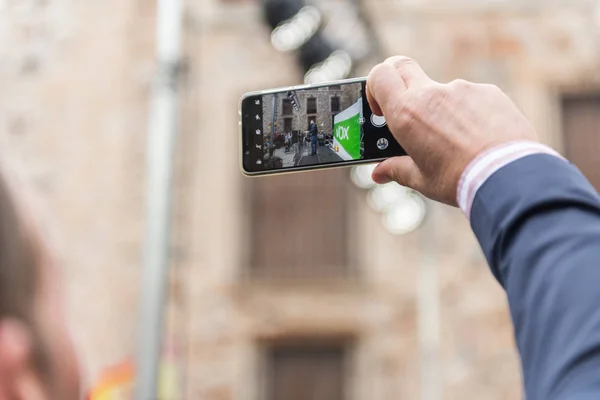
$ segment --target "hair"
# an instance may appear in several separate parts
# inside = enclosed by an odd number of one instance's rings
[[[7,181],[0,169],[0,321],[9,318],[17,319],[28,328],[32,342],[32,362],[42,376],[46,376],[49,372],[49,360],[41,333],[35,315],[35,305],[40,291],[41,281],[41,270],[43,251],[41,240],[35,233],[32,226],[28,224],[18,205]]]
[[[32,234],[27,228],[9,188],[8,183],[0,172],[0,319],[9,317],[16,318],[26,323],[30,322],[33,317],[35,295],[39,286],[38,267],[40,260],[40,252],[34,241]]]

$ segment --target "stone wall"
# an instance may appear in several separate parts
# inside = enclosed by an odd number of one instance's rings
[[[274,132],[280,134],[285,132],[285,119],[291,119],[291,131],[309,131],[309,119],[315,121],[322,132],[332,133],[333,121],[333,116],[339,112],[347,108],[357,101],[361,96],[361,86],[358,82],[357,84],[345,85],[339,88],[332,89],[327,87],[316,89],[297,90],[295,91],[299,104],[299,112],[292,108],[292,114],[284,115],[283,104],[283,100],[288,98],[287,93],[270,94],[263,96],[263,132],[267,135],[273,131],[272,126],[275,126]],[[317,113],[311,112],[309,115],[307,106],[309,97],[316,99]],[[331,97],[338,97],[340,100],[340,110],[335,112],[331,110]]]
[[[251,183],[240,177],[235,154],[210,156],[197,160],[196,171],[212,170],[210,174],[199,177],[197,182],[209,184],[212,196],[205,196],[205,186],[198,185],[193,188],[203,205],[194,204],[198,247],[202,248],[202,268],[190,268],[188,282],[194,282],[189,301],[194,305],[190,320],[189,392],[192,398],[259,400],[264,376],[261,371],[263,344],[296,337],[354,337],[352,376],[348,387],[349,399],[418,398],[420,372],[417,296],[418,271],[424,263],[435,262],[438,271],[441,324],[439,362],[443,390],[447,399],[519,399],[522,393],[519,367],[504,293],[492,277],[466,221],[459,211],[441,206],[430,208],[431,227],[403,237],[392,237],[381,227],[380,216],[369,209],[364,191],[352,190],[350,211],[357,280],[325,284],[305,285],[248,282],[245,278],[247,205],[244,194]],[[543,1],[493,3],[480,1],[411,3],[371,1],[369,8],[386,56],[400,53],[414,56],[435,79],[445,81],[460,78],[496,83],[509,93],[534,124],[546,142],[560,149],[559,94],[585,82],[600,89],[595,72],[600,66],[599,28],[592,19],[591,2],[564,2],[550,7]],[[254,5],[219,6],[215,2],[211,11],[196,7],[191,14],[203,17],[206,38],[199,47],[214,57],[205,58],[197,77],[199,86],[227,86],[229,92],[202,111],[210,115],[226,115],[243,91],[302,83],[292,55],[277,53],[268,44],[268,33],[256,18],[260,15]],[[218,84],[211,78],[233,59],[245,68],[239,75],[232,69],[227,82]],[[234,147],[236,127],[233,122],[226,128],[230,145]],[[234,45],[241,37],[248,38],[243,50]],[[198,131],[211,127],[208,121],[202,122]],[[356,74],[363,77],[368,71],[367,65]],[[281,235],[291,228],[282,226]]]
[[[171,286],[166,333],[171,353],[179,365],[187,400],[260,400],[262,344],[290,337],[352,337],[354,341],[349,400],[417,398],[419,387],[419,340],[417,318],[417,272],[424,263],[435,262],[439,276],[441,381],[447,399],[518,399],[523,391],[504,292],[493,279],[464,217],[456,210],[440,206],[430,208],[431,228],[397,238],[384,231],[378,214],[369,209],[363,190],[351,190],[351,238],[358,278],[321,285],[288,285],[247,282],[246,270],[249,181],[239,172],[237,103],[245,91],[300,84],[301,76],[293,56],[273,51],[256,2],[188,1],[184,34],[186,65],[181,97],[182,114],[176,170]],[[50,209],[63,238],[63,264],[72,324],[90,375],[134,353],[136,344],[142,253],[146,126],[150,84],[153,71],[154,5],[137,0],[92,2],[57,0],[45,2],[0,2],[0,153]],[[537,128],[543,140],[561,150],[560,98],[563,92],[600,90],[600,25],[595,1],[486,1],[376,2],[366,2],[383,45],[384,56],[401,53],[413,56],[438,81],[460,78],[496,83],[509,93]],[[328,108],[325,94],[318,94],[320,107]],[[356,74],[365,76],[369,66],[362,67]]]
[[[80,2],[68,0],[41,1],[0,1],[0,163],[11,166],[40,202],[53,239],[61,250],[61,272],[64,277],[69,316],[89,377],[95,377],[100,369],[131,354],[136,343],[142,251],[146,127],[149,87],[153,72],[153,8],[135,1]]]

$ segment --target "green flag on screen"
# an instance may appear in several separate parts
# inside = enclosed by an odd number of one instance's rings
[[[334,139],[333,148],[340,157],[345,160],[356,160],[361,158],[360,150],[361,140],[361,127],[360,120],[362,116],[362,99],[359,99],[358,101],[334,117]]]

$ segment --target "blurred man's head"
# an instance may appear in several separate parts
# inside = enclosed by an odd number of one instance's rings
[[[0,399],[15,400],[76,399],[79,395],[79,379],[78,368],[61,301],[61,291],[57,267],[48,245],[22,205],[14,196],[0,170]]]

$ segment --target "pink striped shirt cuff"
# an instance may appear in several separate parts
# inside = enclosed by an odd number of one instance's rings
[[[516,141],[503,144],[483,152],[472,161],[463,172],[457,190],[457,204],[469,219],[472,205],[478,190],[485,182],[488,178],[501,168],[512,162],[529,155],[536,154],[548,154],[564,159],[559,153],[547,146],[537,142],[525,141]]]

